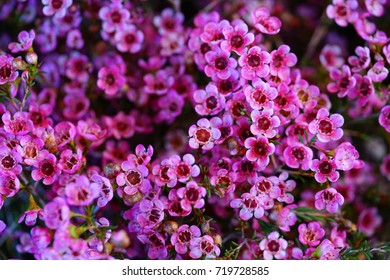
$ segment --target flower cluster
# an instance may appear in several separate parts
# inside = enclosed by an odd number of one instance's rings
[[[390,108],[389,101],[390,39],[377,22],[389,15],[387,1],[334,0],[328,4],[300,1],[302,10],[291,11],[287,1],[236,1],[232,3],[213,1],[214,11],[201,7],[200,1],[188,1],[199,9],[192,16],[187,10],[185,1],[178,5],[162,3],[160,8],[149,7],[145,1],[99,0],[30,0],[26,1],[6,0],[0,10],[0,53],[0,250],[7,248],[0,258],[71,259],[309,259],[381,258],[388,248],[377,244],[389,240],[389,220],[385,214],[390,204]],[[288,36],[306,28],[308,44],[301,44]],[[21,23],[9,29],[15,18]],[[320,12],[328,20],[318,20]],[[348,41],[351,36],[360,39]]]

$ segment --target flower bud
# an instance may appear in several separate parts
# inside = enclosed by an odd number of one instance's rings
[[[18,58],[14,58],[12,62],[13,67],[17,69],[18,70],[25,70],[27,66],[27,64],[23,61],[21,57],[16,57]]]
[[[177,231],[178,227],[178,226],[177,222],[171,221],[166,221],[162,226],[162,230],[166,232],[171,235],[175,232]]]
[[[116,246],[114,247],[125,249],[130,246],[131,242],[131,240],[127,234],[125,230],[119,230],[121,231],[114,232],[111,237],[110,241],[112,245]]]
[[[121,168],[119,164],[108,163],[105,167],[104,165],[104,172],[105,176],[109,179],[113,179],[121,172]]]
[[[26,61],[30,64],[36,65],[38,61],[38,57],[36,53],[32,51],[33,52],[28,52],[26,56]]]
[[[124,202],[128,204],[129,205],[133,205],[138,202],[142,199],[142,194],[139,192],[138,192],[133,195],[129,195],[125,193],[123,193],[123,198]]]
[[[211,235],[215,244],[218,246],[221,246],[222,244],[222,239],[221,235],[220,235],[216,233],[215,233]]]

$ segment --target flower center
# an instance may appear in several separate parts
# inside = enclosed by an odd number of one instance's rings
[[[25,149],[25,153],[26,157],[31,158],[35,158],[37,156],[38,152],[36,148],[37,147],[31,146],[27,146]]]
[[[265,117],[263,117],[259,119],[258,118],[257,125],[260,130],[265,131],[269,129],[271,125],[271,123],[269,119],[270,118]]]
[[[126,34],[125,40],[127,44],[132,44],[135,40],[135,36],[132,34],[128,34],[127,36]]]
[[[8,155],[6,156],[2,159],[2,163],[3,167],[7,168],[5,169],[9,169],[13,168],[16,165],[16,161],[15,160],[12,156]]]
[[[252,98],[256,103],[260,105],[260,104],[264,104],[266,102],[267,98],[267,97],[264,93],[264,92],[260,90],[257,90],[252,93]]]
[[[211,137],[211,133],[209,129],[203,128],[198,128],[195,133],[195,137],[199,143],[204,144],[208,143],[210,141]]]
[[[200,52],[203,54],[205,54],[211,50],[211,48],[207,43],[203,43],[200,47]]]
[[[178,239],[181,243],[185,243],[189,242],[192,238],[192,234],[191,231],[187,230],[185,230],[181,232],[178,235]]]
[[[257,142],[254,147],[254,151],[259,155],[262,156],[266,156],[268,151],[268,145],[266,143],[262,142]]]
[[[159,221],[160,217],[160,211],[156,209],[152,209],[149,216],[149,221],[153,223],[155,223]]]
[[[224,70],[226,69],[228,65],[228,61],[226,57],[220,57],[215,60],[215,67],[219,70]]]
[[[273,252],[277,252],[279,250],[280,246],[279,242],[278,242],[274,240],[270,240],[272,241],[268,242],[268,247],[269,251]]]
[[[149,239],[151,243],[154,247],[159,247],[164,245],[162,241],[161,241],[156,234],[151,234],[149,238]]]
[[[323,193],[323,195],[322,195],[324,200],[327,201],[329,201],[333,200],[334,196],[334,194],[330,192],[325,190]]]
[[[253,162],[252,162],[245,160],[246,161],[242,162],[241,166],[241,170],[246,173],[251,172],[253,171],[254,167],[254,166]]]
[[[231,183],[231,181],[229,177],[224,175],[221,176],[220,175],[217,181],[217,185],[222,188],[227,188]]]
[[[121,18],[122,18],[120,13],[118,12],[120,11],[115,11],[111,14],[111,18],[114,23],[119,23],[121,22]]]
[[[283,58],[280,54],[276,54],[273,58],[273,59],[272,63],[275,68],[278,68],[282,66]]]
[[[52,7],[57,10],[60,9],[63,4],[63,0],[52,0]]]
[[[242,37],[243,36],[238,35],[234,35],[230,40],[230,42],[231,46],[235,48],[239,48],[243,45],[244,41]]]
[[[304,159],[305,157],[305,150],[301,147],[294,147],[292,150],[292,154],[296,159],[300,161]]]
[[[189,190],[188,188],[185,194],[186,199],[191,202],[195,202],[197,201],[199,197],[199,193],[197,189],[193,188],[189,188]]]
[[[1,68],[0,69],[0,76],[2,79],[6,79],[10,77],[12,73],[11,65],[7,64],[5,65]]]
[[[247,62],[250,67],[255,68],[260,66],[261,60],[259,56],[255,54],[252,54],[248,55],[248,57]]]
[[[258,208],[258,201],[253,198],[246,198],[243,202],[244,206],[249,209],[254,209]]]
[[[207,254],[210,254],[214,249],[214,247],[212,243],[206,240],[202,240],[200,244],[200,246],[201,250]]]
[[[179,177],[185,177],[189,175],[190,171],[190,169],[188,165],[183,163],[181,164],[179,164],[176,169],[176,173],[178,176]]]
[[[206,103],[207,108],[210,109],[215,109],[217,107],[218,103],[218,99],[214,96],[209,96],[211,97],[207,98]]]
[[[54,165],[53,167],[53,163],[47,161],[43,163],[41,167],[41,173],[45,176],[47,177],[52,176],[55,170]]]
[[[138,186],[142,181],[141,175],[138,171],[132,170],[130,170],[126,176],[126,179],[129,184],[134,186]]]
[[[326,161],[322,162],[319,166],[319,171],[323,174],[327,174],[331,173],[333,168],[331,163],[327,162],[329,161]]]
[[[332,123],[328,120],[327,120],[323,119],[325,120],[320,120],[318,123],[318,127],[319,131],[323,134],[328,134],[332,133],[333,127]]]
[[[219,88],[221,93],[226,94],[232,91],[233,89],[233,84],[229,79],[227,80],[221,80],[219,84]]]
[[[256,189],[261,193],[266,193],[270,190],[272,186],[270,182],[267,180],[263,180],[261,181],[256,183]]]

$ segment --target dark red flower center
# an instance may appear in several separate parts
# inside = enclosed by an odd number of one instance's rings
[[[235,35],[231,37],[230,42],[230,43],[232,47],[237,49],[241,47],[244,43],[244,40],[242,36],[240,35]]]
[[[132,34],[127,34],[125,38],[125,40],[127,44],[131,44],[134,43],[135,39],[135,36]]]
[[[0,69],[0,77],[3,79],[8,79],[11,75],[13,71],[12,72],[11,65],[7,64],[5,65],[1,68]]]
[[[283,57],[279,54],[275,54],[272,61],[272,65],[276,68],[278,68],[282,66],[283,62]]]
[[[190,241],[191,241],[193,235],[192,234],[190,230],[185,230],[179,233],[177,239],[178,237],[178,240],[182,243],[186,243]]]
[[[202,45],[200,47],[200,52],[203,54],[205,54],[211,50],[211,47],[206,43],[202,43]]]
[[[254,147],[254,151],[257,152],[255,153],[261,156],[266,156],[268,152],[268,144],[261,141],[258,142],[257,141]]]
[[[271,125],[271,122],[268,117],[262,117],[258,119],[257,124],[258,128],[263,131],[265,131],[269,129]]]
[[[269,251],[273,252],[277,252],[279,250],[280,246],[279,242],[275,241],[276,240],[272,240],[268,242],[268,247]]]
[[[228,67],[228,63],[229,63],[227,58],[225,57],[218,57],[215,61],[215,67],[219,70],[224,70]]]
[[[131,185],[135,186],[139,185],[142,181],[142,179],[141,175],[138,171],[132,170],[131,170],[127,173],[126,178],[127,182]]]
[[[325,161],[320,164],[319,165],[319,171],[323,174],[330,174],[332,171],[333,167],[331,163],[327,161]]]
[[[12,156],[8,155],[6,156],[2,159],[2,163],[3,167],[7,168],[5,169],[9,169],[13,168],[16,165],[16,161],[15,160]]]
[[[210,97],[206,99],[206,105],[208,109],[215,109],[217,107],[218,103],[218,99],[214,96],[210,96]]]
[[[208,129],[204,128],[198,128],[195,133],[195,136],[198,142],[202,144],[205,144],[209,142],[211,137],[211,133]]]
[[[184,163],[179,164],[176,168],[176,173],[178,176],[179,177],[185,177],[189,175],[190,173],[190,169],[188,165]]]
[[[199,199],[199,195],[200,195],[198,190],[194,188],[190,188],[186,190],[185,195],[186,199],[191,202],[195,202]]]
[[[246,160],[241,163],[241,170],[246,173],[252,172],[254,168],[254,163],[250,161]]]
[[[250,67],[254,68],[259,67],[261,63],[261,59],[260,59],[259,55],[255,54],[250,54],[249,56],[248,54],[247,62]]]
[[[159,210],[157,209],[152,209],[149,216],[149,221],[153,223],[155,223],[159,221],[161,214]]]
[[[41,165],[41,173],[45,176],[47,177],[52,176],[55,170],[55,168],[52,162],[47,161],[45,162]]]
[[[268,180],[263,180],[256,183],[256,189],[261,193],[266,193],[271,189],[272,185]]]
[[[319,131],[323,134],[328,134],[332,133],[333,129],[332,121],[331,123],[329,120],[323,119],[318,122],[318,127]]]
[[[61,8],[63,4],[63,0],[52,0],[52,7],[57,10]]]
[[[294,147],[292,150],[292,154],[296,159],[300,161],[304,159],[306,154],[304,148],[302,147]]]
[[[265,95],[263,91],[259,90],[257,90],[252,93],[252,98],[256,103],[260,105],[260,104],[264,104],[267,100],[267,96]]]
[[[249,209],[254,209],[258,208],[259,205],[257,200],[253,198],[246,198],[243,202],[244,206]]]
[[[207,254],[210,254],[214,249],[214,245],[210,242],[206,240],[202,240],[200,244],[200,246],[201,250]]]

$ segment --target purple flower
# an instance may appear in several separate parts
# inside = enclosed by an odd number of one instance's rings
[[[328,44],[324,46],[324,47],[321,51],[320,56],[319,56],[321,64],[329,71],[333,69],[341,67],[344,63],[344,58],[340,55],[342,54],[342,50],[340,46],[338,45],[330,45]]]
[[[121,110],[118,114],[113,117],[107,117],[105,118],[105,122],[112,135],[115,139],[119,140],[123,138],[128,138],[132,137],[135,133],[135,118],[131,115],[127,115],[122,111]]]
[[[315,176],[316,181],[320,183],[325,183],[328,178],[330,182],[334,182],[338,180],[340,175],[336,170],[336,164],[333,158],[329,160],[325,155],[321,154],[321,158],[320,160],[316,159],[313,160],[310,167],[311,170],[316,172],[314,178]]]
[[[283,152],[283,156],[287,166],[291,168],[299,168],[299,167],[303,170],[308,170],[310,167],[313,156],[313,151],[308,147],[298,142],[292,145],[288,145]]]
[[[295,204],[291,204],[284,207],[277,213],[276,218],[276,222],[280,229],[286,232],[290,232],[290,227],[295,225],[297,221],[297,217],[296,214],[291,210],[297,207]]]
[[[359,156],[358,152],[352,144],[348,142],[343,142],[335,149],[334,154],[334,159],[337,169],[339,169],[345,171],[350,170],[354,168],[361,168],[365,165],[362,161],[358,160]]]
[[[89,72],[91,72],[92,68],[87,56],[86,56],[76,51],[71,53],[69,59],[66,61],[65,66],[65,74],[69,79],[80,82],[81,83],[85,83],[88,81],[89,77]]]
[[[190,257],[194,259],[198,259],[204,255],[207,258],[214,258],[218,257],[220,253],[220,249],[217,245],[216,246],[212,237],[208,235],[205,235],[201,237],[196,237],[191,240],[190,243]]]
[[[278,95],[277,90],[269,85],[269,83],[265,82],[258,78],[255,78],[252,82],[252,86],[248,85],[244,86],[244,91],[246,99],[252,109],[259,110],[264,108],[268,109],[272,109],[274,104],[273,101]]]
[[[209,77],[217,76],[219,78],[224,80],[228,79],[231,75],[233,69],[237,68],[237,62],[234,58],[230,58],[230,53],[224,51],[220,49],[214,51],[210,51],[205,54],[205,58],[207,63],[204,70],[205,74]]]
[[[26,112],[16,112],[11,118],[11,116],[10,112],[6,111],[2,116],[2,120],[4,124],[4,130],[8,133],[15,135],[25,135],[32,131],[34,126],[33,127],[33,123],[28,117],[28,113]]]
[[[173,9],[169,8],[165,8],[161,13],[161,16],[157,15],[153,17],[153,22],[156,27],[157,27],[160,34],[165,35],[169,33],[175,33],[180,34],[183,30],[183,26],[182,24],[184,20],[184,16],[181,12],[176,13]]]
[[[25,31],[21,31],[18,36],[18,42],[13,42],[8,45],[8,47],[12,53],[22,52],[23,51],[28,51],[30,47],[31,48],[33,41],[35,38],[35,32],[34,30],[30,30],[30,32]]]
[[[157,227],[159,224],[164,218],[164,207],[163,203],[159,200],[153,200],[143,199],[139,204],[139,213],[137,217],[137,220],[141,228],[148,228],[148,229]]]
[[[322,210],[326,208],[327,211],[333,213],[337,211],[339,206],[340,204],[340,206],[344,203],[344,199],[342,195],[338,193],[336,189],[332,188],[327,188],[316,193],[315,196],[315,208],[319,210]]]
[[[175,90],[171,89],[166,94],[160,98],[158,100],[157,104],[159,108],[158,113],[155,117],[155,121],[159,122],[164,121],[169,124],[173,123],[177,117],[181,114],[185,103],[185,97],[182,95],[178,94]]]
[[[180,254],[185,254],[188,252],[188,248],[192,240],[201,236],[201,232],[199,228],[198,227],[193,225],[191,226],[184,224],[185,225],[181,225],[175,233],[173,233],[170,239],[171,240],[171,244],[175,247],[176,252]]]
[[[8,147],[1,143],[0,148],[0,169],[1,173],[10,173],[16,175],[20,174],[22,171],[22,166],[19,164],[22,163],[22,158],[19,153],[14,150],[9,149]]]
[[[86,206],[92,203],[93,200],[99,195],[100,189],[97,184],[92,184],[86,175],[80,175],[75,181],[70,183],[66,185],[65,189],[65,193],[67,197],[67,201],[69,205],[82,206]]]
[[[368,47],[364,47],[358,46],[355,50],[356,56],[350,56],[348,59],[349,64],[353,67],[350,69],[354,72],[358,72],[364,69],[368,68],[368,65],[369,67],[371,61],[370,56],[370,51]]]
[[[373,15],[378,17],[382,16],[384,12],[384,8],[383,5],[386,5],[386,0],[366,0],[364,1],[367,11]]]
[[[41,0],[43,5],[44,5],[43,10],[44,15],[49,16],[53,15],[54,13],[56,18],[60,18],[64,17],[68,8],[72,5],[73,1],[74,0]]]
[[[256,29],[261,32],[267,34],[275,34],[279,33],[282,24],[278,17],[270,16],[270,12],[268,8],[264,7],[260,7],[255,10],[252,15],[252,19]]]
[[[388,106],[384,106],[381,111],[379,118],[379,123],[386,131],[390,133],[390,105]]]
[[[374,207],[369,208],[365,209],[359,214],[357,225],[358,225],[359,232],[360,231],[370,237],[371,236],[375,233],[376,229],[381,225],[383,219],[382,218],[378,213],[378,209]]]
[[[108,202],[112,200],[113,196],[113,189],[110,180],[109,180],[105,177],[101,176],[98,174],[93,174],[90,179],[91,181],[91,187],[94,189],[96,188],[99,189],[98,199],[97,200],[97,204],[99,207],[103,207],[107,205]],[[96,185],[98,186],[92,186],[93,185],[97,184]]]
[[[111,33],[118,29],[119,27],[123,27],[128,21],[130,18],[130,12],[124,7],[123,6],[121,2],[117,1],[114,1],[116,2],[112,2],[109,6],[103,6],[99,11],[99,16],[100,18],[103,22],[102,26],[104,31]]]
[[[274,153],[275,149],[275,145],[269,142],[267,138],[263,136],[258,136],[257,138],[251,137],[246,139],[244,145],[245,143],[245,148],[247,148],[246,157],[249,161],[257,161],[258,164],[260,169],[258,171],[265,169],[269,162],[269,156]]]
[[[139,52],[142,46],[142,44],[144,40],[144,34],[133,25],[129,24],[121,28],[118,28],[116,32],[114,37],[116,44],[117,49],[121,52],[126,52],[135,53]]]
[[[63,198],[57,197],[50,202],[45,205],[43,214],[43,218],[47,227],[51,229],[57,229],[64,225],[68,224],[70,217],[70,210],[67,204]]]
[[[179,182],[185,182],[189,180],[196,177],[200,175],[200,170],[199,166],[195,164],[195,159],[193,155],[189,154],[184,154],[182,161],[180,157],[175,155],[170,158],[171,163],[174,167],[175,173],[177,177]]]
[[[214,141],[219,139],[221,136],[221,131],[217,128],[218,124],[222,122],[220,118],[214,116],[210,121],[204,118],[198,120],[196,125],[192,125],[189,129],[189,137],[190,135],[189,143],[190,147],[197,150],[200,146],[204,150],[211,150],[214,146]]]
[[[145,230],[140,234],[136,237],[144,244],[150,245],[149,246],[148,253],[148,257],[151,259],[165,259],[168,255],[167,247],[165,245],[165,238],[159,233],[153,230]]]
[[[196,209],[198,209],[203,208],[205,203],[204,198],[206,195],[206,189],[203,187],[198,186],[196,182],[192,181],[191,181],[186,184],[186,187],[180,188],[178,189],[177,193],[178,197],[182,199],[181,201],[181,205],[184,210],[190,210],[192,206]]]
[[[41,160],[33,167],[37,168],[33,170],[31,174],[32,174],[32,178],[36,181],[38,181],[43,178],[43,184],[48,185],[52,185],[57,177],[61,172],[60,166],[57,163],[57,159],[54,155],[47,152],[47,156],[45,157]]]
[[[308,129],[312,134],[316,134],[319,141],[324,143],[328,142],[332,140],[339,140],[343,135],[343,131],[340,127],[344,124],[344,118],[339,114],[334,114],[330,115],[328,110],[322,107],[317,113],[316,119],[310,122]]]
[[[234,199],[230,202],[230,206],[233,208],[241,208],[239,215],[242,220],[248,220],[252,218],[253,216],[258,219],[262,218],[264,214],[264,210],[262,206],[262,203],[260,199],[257,195],[250,193],[245,193],[241,195],[241,198],[235,199]]]
[[[116,178],[116,182],[120,187],[125,185],[124,192],[129,195],[133,195],[140,191],[145,194],[150,188],[150,183],[147,177],[149,172],[146,166],[142,165],[136,165],[134,161],[130,160],[122,162],[121,166],[123,172],[119,174]]]
[[[334,245],[330,240],[326,239],[324,239],[321,243],[319,247],[320,249],[320,260],[335,260],[339,259],[339,255],[340,249],[336,249]]]
[[[4,172],[0,172],[0,197],[4,196],[7,197],[11,197],[13,196],[19,191],[20,187],[20,182],[18,178],[14,173]],[[0,201],[0,209],[2,205]]]
[[[300,224],[298,228],[299,236],[299,240],[302,244],[306,244],[313,247],[317,246],[321,241],[325,234],[325,230],[322,228],[318,222],[310,222],[308,225],[304,224]]]
[[[82,49],[84,46],[84,41],[81,33],[80,30],[76,29],[69,31],[66,38],[66,45],[70,48],[78,49]]]
[[[257,77],[263,78],[268,75],[270,70],[269,65],[271,58],[270,54],[266,51],[263,51],[259,46],[254,46],[249,49],[248,52],[241,55],[238,61],[240,66],[242,67],[241,74],[244,78],[248,80],[252,80]]]
[[[198,104],[195,106],[195,110],[200,116],[211,115],[216,115],[224,109],[226,101],[223,95],[219,94],[218,90],[216,86],[212,84],[208,84],[205,90],[198,90],[194,92],[193,97],[194,101]]]
[[[372,68],[368,70],[367,74],[368,78],[369,76],[373,82],[381,82],[387,78],[388,76],[389,70],[385,66],[385,62],[383,61],[379,61],[375,63]]]
[[[265,108],[261,111],[255,110],[253,110],[251,114],[251,118],[253,122],[250,128],[251,131],[254,135],[259,136],[261,135],[266,137],[270,139],[276,136],[277,132],[278,132],[278,128],[280,125],[280,121],[279,117],[273,114],[273,110]]]
[[[25,220],[25,224],[28,226],[32,226],[36,224],[36,221],[38,217],[42,220],[44,219],[43,214],[44,214],[44,210],[42,209],[30,209],[32,210],[28,210],[22,214],[23,215],[19,218],[18,223],[24,222],[22,221]]]
[[[261,250],[263,250],[263,255],[265,260],[272,260],[273,258],[278,259],[285,259],[287,254],[286,253],[286,249],[288,244],[286,240],[280,237],[280,234],[275,231],[270,233],[267,237],[262,240],[259,245]]]
[[[167,93],[174,83],[174,78],[165,70],[159,70],[154,74],[146,74],[143,79],[144,79],[145,84],[144,89],[146,93],[160,95]]]
[[[284,81],[288,79],[290,75],[290,67],[292,67],[297,63],[297,59],[296,55],[290,52],[290,47],[286,45],[281,45],[277,50],[273,50],[270,54],[271,56],[270,69],[270,73],[271,75],[279,77],[280,79]]]
[[[223,33],[226,39],[221,42],[221,49],[226,52],[235,51],[238,55],[242,55],[245,51],[245,47],[251,44],[254,40],[254,36],[252,33],[248,33],[248,26],[243,21],[239,20],[235,22],[234,26],[227,26],[223,28]]]
[[[343,27],[347,26],[349,22],[354,22],[358,18],[358,14],[356,10],[357,9],[359,5],[357,1],[355,0],[333,0],[331,5],[327,6],[326,13],[329,18],[335,20],[337,24]]]

